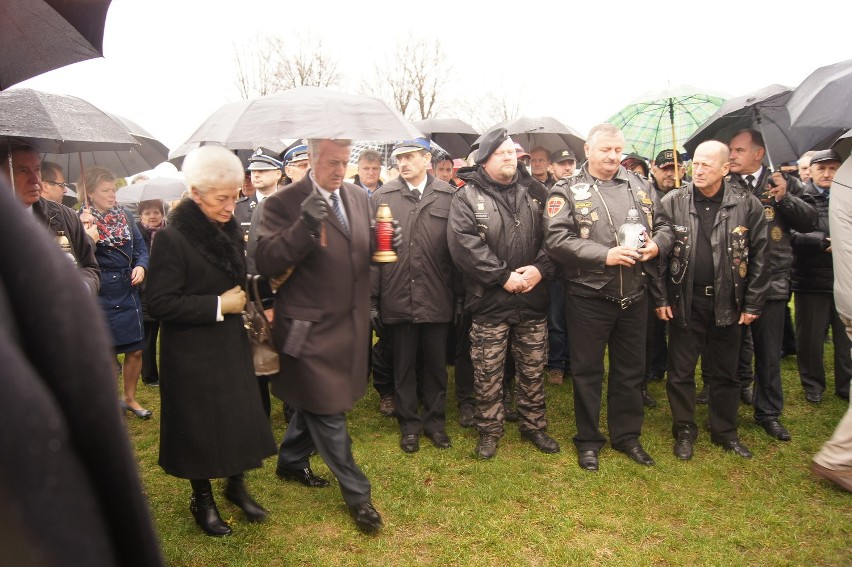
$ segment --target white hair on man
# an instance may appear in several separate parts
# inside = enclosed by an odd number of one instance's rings
[[[618,137],[624,140],[624,133],[616,126],[609,123],[602,123],[593,127],[590,131],[586,142],[590,148],[594,146],[598,136],[602,135],[612,137]]]
[[[325,139],[309,139],[307,142],[309,155],[311,159],[316,159],[320,152],[320,145]],[[327,139],[329,141],[339,146],[348,147],[352,145],[352,141],[348,139]]]
[[[242,186],[244,179],[244,173],[243,166],[240,160],[232,151],[220,146],[206,145],[191,151],[184,160],[182,169],[186,185],[201,193],[207,193],[211,187],[232,184],[236,190]]]

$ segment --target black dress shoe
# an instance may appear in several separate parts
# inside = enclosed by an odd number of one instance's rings
[[[673,452],[676,457],[681,460],[689,460],[693,457],[694,441],[690,433],[685,431],[678,434],[673,448]]]
[[[740,397],[741,401],[744,405],[753,406],[753,393],[750,385],[741,389]]]
[[[496,435],[480,434],[475,453],[476,456],[482,459],[490,459],[495,456],[499,438]]]
[[[419,451],[419,435],[415,434],[403,434],[400,441],[400,446],[403,451],[407,453],[413,453]]]
[[[599,465],[598,452],[593,450],[587,450],[585,451],[578,451],[578,463],[581,468],[587,471],[598,471]]]
[[[642,447],[639,443],[623,448],[618,448],[619,451],[625,454],[637,463],[646,466],[651,466],[655,465],[655,461],[650,456]]]
[[[451,441],[444,431],[437,431],[425,434],[430,440],[435,447],[441,449],[446,449],[452,447]]]
[[[366,501],[348,507],[350,515],[354,520],[356,525],[362,532],[369,533],[373,533],[377,531],[382,527],[383,523],[381,516],[370,501]]]
[[[308,487],[322,488],[329,485],[328,481],[314,474],[310,467],[307,467],[303,469],[291,469],[278,466],[276,470],[276,475],[285,480],[294,480]]]
[[[649,408],[653,408],[657,406],[657,402],[651,395],[646,386],[641,387],[641,393],[644,407]]]
[[[775,418],[770,418],[758,423],[762,426],[769,436],[782,441],[791,441],[791,436],[788,430],[781,424],[779,420]]]
[[[807,401],[814,404],[820,404],[822,401],[822,393],[814,393],[806,392],[805,396]]]
[[[707,404],[709,400],[709,390],[707,384],[705,383],[702,389],[696,396],[696,404]]]
[[[560,452],[560,447],[556,441],[541,430],[533,430],[531,431],[522,431],[520,436],[524,439],[529,441],[534,444],[539,451],[549,454],[554,454]]]
[[[720,442],[722,443],[714,442],[714,443],[722,447],[725,451],[730,451],[743,458],[749,459],[753,457],[753,455],[747,447],[742,444],[739,440],[729,440],[731,441]]]

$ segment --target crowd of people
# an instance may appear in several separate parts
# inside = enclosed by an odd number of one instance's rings
[[[647,384],[664,378],[672,419],[672,451],[679,460],[692,460],[699,431],[707,428],[712,443],[745,459],[753,456],[738,435],[738,407],[745,402],[768,437],[785,443],[794,435],[783,424],[782,357],[795,352],[806,401],[819,405],[830,382],[823,354],[828,330],[834,343],[833,394],[848,401],[852,363],[848,298],[836,298],[829,203],[833,178],[843,160],[833,149],[807,153],[792,169],[773,172],[763,165],[766,149],[760,132],[743,129],[729,140],[700,143],[689,162],[671,148],[650,159],[624,153],[624,134],[608,123],[590,131],[582,165],[570,149],[535,147],[526,152],[501,128],[486,133],[468,157],[434,153],[426,138],[394,143],[388,164],[376,150],[361,151],[353,180],[346,182],[350,140],[309,140],[280,153],[259,147],[246,164],[225,148],[207,145],[188,154],[182,167],[188,192],[180,202],[140,201],[135,215],[116,203],[116,178],[97,166],[82,172],[77,210],[64,205],[64,173],[29,146],[10,147],[0,163],[10,163],[15,195],[70,256],[86,288],[97,297],[112,335],[113,355],[123,354],[121,410],[144,420],[153,414],[136,401],[137,380],[160,388],[160,465],[168,474],[190,481],[192,516],[207,535],[232,533],[217,509],[209,479],[227,478],[225,494],[252,522],[265,520],[267,512],[248,492],[243,474],[277,453],[276,475],[317,489],[330,484],[311,470],[310,456],[318,453],[335,476],[354,522],[364,532],[378,531],[384,522],[373,504],[370,481],[353,458],[345,414],[365,395],[371,376],[381,414],[398,420],[400,451],[416,454],[423,436],[440,450],[453,446],[446,427],[447,365],[452,363],[459,425],[477,428],[476,458],[494,459],[507,422],[517,422],[521,437],[545,454],[562,451],[549,432],[544,386],[572,383],[577,464],[586,471],[599,470],[599,453],[606,443],[643,467],[656,464],[641,443],[645,412],[657,406]],[[246,302],[246,275],[263,276],[262,294],[281,368],[277,373],[256,372],[242,316]],[[814,461],[814,472],[852,491],[848,419]],[[393,262],[377,257],[377,210],[390,207]],[[284,403],[288,426],[277,452],[269,423],[272,390]],[[696,403],[708,403],[708,422],[696,424]],[[604,391],[607,411],[606,434],[599,425]],[[791,294],[795,297],[795,325],[788,314]],[[696,369],[700,359],[702,391],[697,388]]]

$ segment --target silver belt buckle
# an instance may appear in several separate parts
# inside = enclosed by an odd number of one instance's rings
[[[705,296],[713,296],[714,294],[714,287],[712,286],[705,286],[704,288],[704,292],[703,292]]]

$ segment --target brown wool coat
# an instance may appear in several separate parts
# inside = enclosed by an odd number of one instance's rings
[[[274,278],[293,268],[292,275],[277,292],[273,336],[277,349],[281,350],[297,320],[311,323],[299,358],[281,353],[281,372],[272,379],[272,392],[293,406],[316,414],[329,415],[348,411],[366,392],[367,359],[369,338],[369,314],[371,238],[368,197],[363,189],[344,182],[340,190],[352,236],[347,236],[330,208],[325,227],[327,244],[324,248],[300,219],[301,204],[314,189],[310,175],[266,199],[255,258],[259,274]]]

